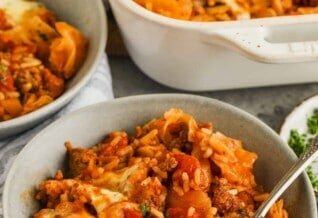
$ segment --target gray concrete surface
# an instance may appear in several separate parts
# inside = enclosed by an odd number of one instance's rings
[[[307,84],[272,87],[220,91],[200,92],[192,93],[199,95],[218,99],[236,106],[258,117],[274,129],[278,130],[286,115],[303,100],[313,95],[318,94],[318,83],[314,84]],[[156,93],[182,93],[181,91],[163,86],[152,80],[143,74],[129,58],[119,57],[110,57],[109,60],[112,72],[114,92],[116,98],[125,96]],[[192,92],[182,92],[184,93],[190,93]]]

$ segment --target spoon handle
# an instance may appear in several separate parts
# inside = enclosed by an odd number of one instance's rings
[[[301,155],[299,159],[288,171],[280,181],[274,188],[271,192],[268,198],[263,202],[254,215],[254,218],[265,218],[267,213],[271,207],[278,199],[283,193],[294,181],[318,156],[318,138],[317,136],[314,140],[313,144],[306,150],[306,152]]]

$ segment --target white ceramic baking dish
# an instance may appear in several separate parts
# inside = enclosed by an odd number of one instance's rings
[[[133,0],[110,0],[111,7],[121,30],[125,43],[132,58],[145,74],[157,81],[168,86],[180,89],[196,91],[239,88],[310,82],[318,81],[318,15],[311,15],[291,16],[224,22],[197,22],[176,20],[153,13],[136,4]]]

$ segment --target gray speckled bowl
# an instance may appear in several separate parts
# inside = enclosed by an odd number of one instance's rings
[[[76,146],[90,146],[99,141],[109,132],[115,130],[133,130],[136,125],[144,123],[155,117],[161,116],[163,112],[172,107],[178,107],[191,114],[199,121],[212,121],[216,129],[232,137],[242,140],[246,148],[255,152],[259,155],[255,168],[257,182],[264,185],[265,190],[270,191],[296,159],[296,157],[286,144],[282,141],[276,133],[256,118],[234,107],[216,100],[197,96],[169,94],[165,95],[149,95],[123,98],[87,107],[69,115],[55,122],[40,133],[20,152],[10,171],[4,189],[3,202],[4,218],[23,218],[30,217],[38,207],[33,198],[33,192],[36,186],[43,180],[54,175],[57,169],[63,168],[66,152],[63,145],[66,140],[71,140]],[[317,214],[314,193],[307,177],[303,174],[287,191],[284,198],[291,218],[316,218]]]
[[[60,109],[70,101],[88,81],[91,75],[97,67],[98,62],[104,51],[107,38],[107,33],[106,18],[103,6],[102,0],[38,0],[42,2],[49,8],[56,13],[61,20],[64,20],[69,22],[81,30],[89,39],[89,48],[87,57],[81,68],[77,73],[75,77],[67,83],[66,91],[57,99],[53,102],[31,113],[8,121],[0,122],[0,139],[13,135],[28,129],[46,119],[50,115],[54,113]]]

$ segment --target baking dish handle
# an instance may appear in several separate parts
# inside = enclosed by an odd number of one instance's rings
[[[277,43],[270,42],[265,39],[268,34],[268,29],[263,27],[249,27],[251,28],[217,30],[211,31],[204,30],[205,34],[207,37],[204,41],[215,44],[223,46],[236,51],[246,56],[251,59],[261,62],[268,63],[293,63],[311,61],[318,61],[318,41],[295,42]]]

